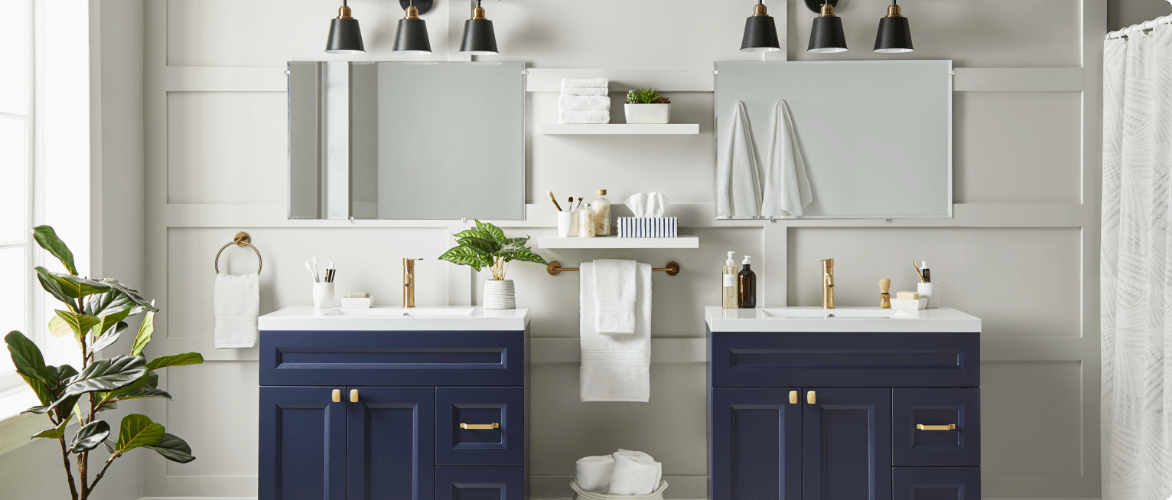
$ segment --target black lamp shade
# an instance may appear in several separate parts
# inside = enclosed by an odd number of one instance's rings
[[[874,52],[887,53],[903,53],[914,51],[912,40],[909,20],[905,17],[889,17],[881,18],[874,47]]]
[[[774,18],[766,15],[755,15],[747,18],[742,42],[741,51],[752,52],[768,52],[781,50]]]
[[[822,16],[814,19],[811,34],[808,52],[817,53],[836,53],[848,51],[841,18],[834,16]]]
[[[459,52],[475,55],[489,55],[498,54],[498,50],[492,21],[485,19],[470,19],[465,22],[462,45]]]
[[[393,48],[397,52],[420,53],[431,53],[431,49],[425,21],[417,18],[413,19],[409,19],[405,18],[398,21],[398,29]]]
[[[326,50],[327,53],[338,54],[345,54],[364,53],[364,47],[358,20],[351,18],[336,18],[331,21]]]

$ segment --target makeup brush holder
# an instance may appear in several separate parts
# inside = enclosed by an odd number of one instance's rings
[[[315,309],[321,309],[333,307],[335,290],[335,283],[331,282],[318,282],[313,284],[312,292],[313,296],[313,304]]]
[[[922,282],[917,284],[917,290],[921,297],[922,298],[927,298],[927,308],[939,308],[939,297],[936,289],[938,284],[933,282],[923,283]]]
[[[574,212],[566,212],[558,212],[558,218],[557,222],[558,226],[558,233],[559,237],[564,238],[570,237],[572,234],[572,228],[575,221],[576,215]]]

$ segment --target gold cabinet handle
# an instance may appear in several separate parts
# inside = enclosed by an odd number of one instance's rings
[[[917,424],[916,429],[923,431],[947,431],[956,429],[956,424],[936,425]]]
[[[461,423],[460,426],[461,429],[470,430],[483,430],[500,429],[500,423],[480,424],[473,424]]]
[[[790,391],[789,394],[789,403],[792,404],[797,404],[798,402],[799,397],[798,395],[798,391],[794,390],[796,391]]]
[[[351,389],[350,392],[350,402],[355,403],[359,401],[359,393],[357,389]]]
[[[816,392],[814,391],[808,391],[807,396],[807,403],[810,404],[816,404]]]
[[[332,402],[341,402],[341,390],[339,389],[336,389],[332,390]]]

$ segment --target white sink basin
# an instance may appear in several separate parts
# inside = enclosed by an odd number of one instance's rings
[[[877,307],[842,307],[831,309],[804,307],[753,309],[724,309],[717,307],[707,307],[705,311],[706,321],[710,330],[714,332],[762,333],[777,332],[981,332],[981,319],[950,308],[911,310],[881,309]]]
[[[463,317],[470,316],[474,310],[471,306],[466,308],[378,308],[350,309],[340,308],[334,310],[326,315],[367,317]]]
[[[529,321],[527,308],[499,311],[467,306],[406,308],[393,307],[383,307],[364,309],[350,309],[332,308],[319,310],[306,306],[296,306],[282,309],[259,318],[259,330],[276,331],[518,331],[526,329]]]

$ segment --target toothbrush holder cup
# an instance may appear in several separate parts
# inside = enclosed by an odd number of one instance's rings
[[[917,283],[917,290],[922,298],[928,298],[927,307],[930,308],[938,308],[939,306],[938,284],[934,282],[930,282],[926,283]]]
[[[331,282],[317,282],[313,284],[312,292],[313,294],[313,304],[315,309],[320,309],[333,307],[335,291],[335,283]]]
[[[571,232],[575,219],[575,212],[566,212],[558,212],[558,218],[557,222],[558,226],[558,236],[562,238],[566,238],[571,236]]]

